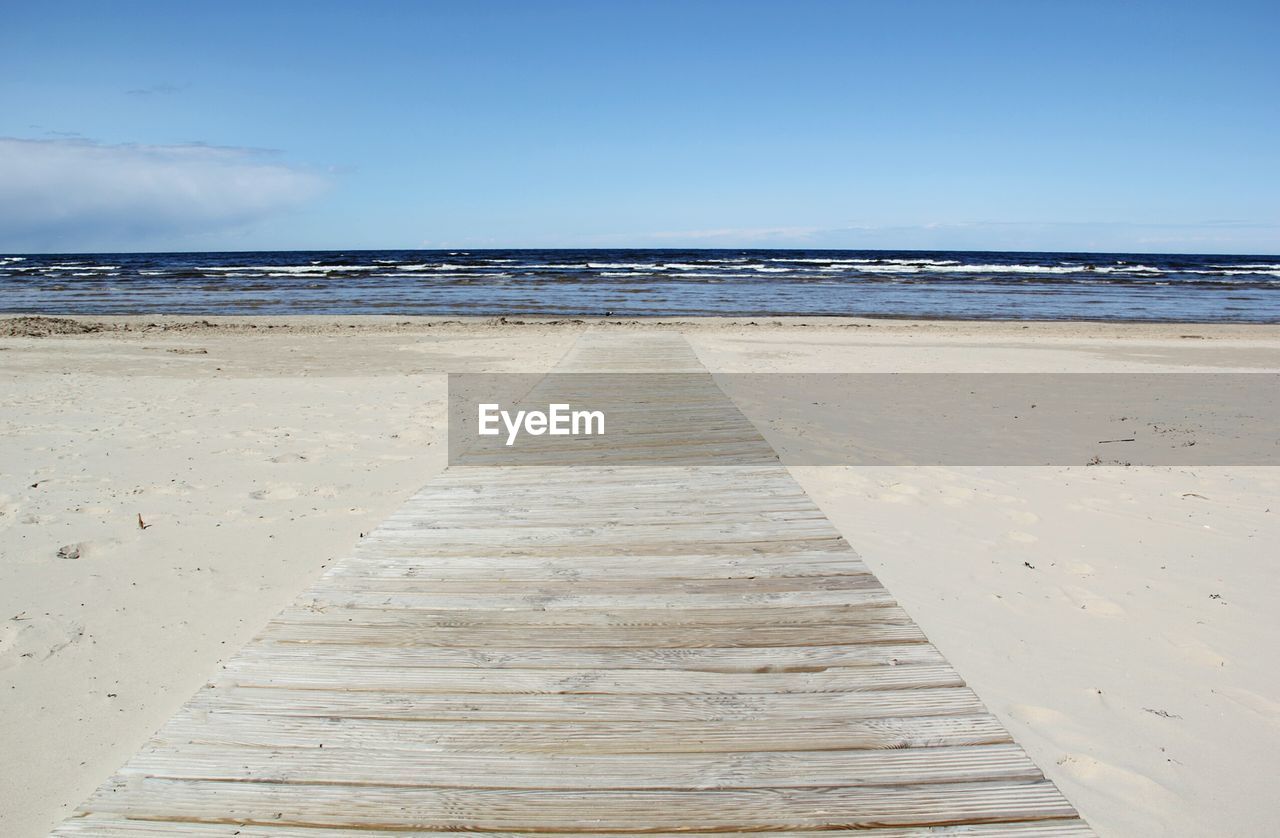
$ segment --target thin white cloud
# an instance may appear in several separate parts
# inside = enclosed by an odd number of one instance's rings
[[[30,139],[0,138],[0,250],[34,250],[133,249],[155,241],[173,242],[247,228],[318,197],[327,183],[321,174],[284,163],[269,151],[195,144],[166,146],[129,144],[111,145],[79,139]]]

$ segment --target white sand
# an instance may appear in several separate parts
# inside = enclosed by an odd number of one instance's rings
[[[927,634],[1102,836],[1262,836],[1275,834],[1273,795],[1280,759],[1280,468],[1105,468],[1077,467],[792,468],[796,477]],[[1042,372],[1275,371],[1280,369],[1280,329],[1214,330],[1183,325],[1151,329],[1090,326],[1017,327],[930,324],[897,329],[888,337],[825,331],[800,338],[788,333],[693,337],[705,362],[725,371],[922,371]]]
[[[257,329],[202,328],[0,339],[0,747],[0,835],[41,836],[123,762],[212,672],[321,570],[443,466],[444,371],[543,371],[562,355],[581,326],[398,325],[394,318],[256,320]],[[1280,774],[1280,592],[1275,565],[1280,534],[1280,468],[801,468],[795,475],[962,674],[1102,835],[1263,835],[1272,833],[1271,779]],[[725,371],[1043,371],[1280,370],[1280,328],[1252,327],[862,323],[774,327],[709,320],[681,327],[710,368]],[[77,544],[79,559],[58,558],[59,547]]]

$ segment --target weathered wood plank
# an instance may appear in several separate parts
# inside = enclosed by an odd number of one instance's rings
[[[531,607],[458,611],[447,608],[384,608],[379,606],[347,607],[336,605],[311,605],[314,598],[303,595],[307,604],[284,609],[276,622],[311,625],[344,624],[375,626],[413,626],[418,628],[497,627],[607,628],[621,632],[646,628],[671,628],[833,626],[909,625],[912,621],[903,609],[892,603],[796,606],[755,603],[706,608],[627,607],[542,609]]]
[[[292,619],[270,623],[266,635],[278,642],[340,644],[373,647],[393,646],[475,648],[695,648],[701,644],[707,647],[759,647],[813,645],[826,646],[892,642],[925,642],[925,634],[912,622],[870,622],[853,625],[831,624],[788,626],[708,626],[698,624],[622,627],[616,625],[576,626],[562,624],[466,626],[418,625],[411,619],[376,621],[304,621]]]
[[[345,718],[244,715],[194,711],[174,717],[156,736],[155,743],[180,745],[185,743],[282,748],[310,748],[331,747],[448,752],[559,753],[661,753],[670,754],[785,751],[866,750],[1000,744],[1011,742],[1008,732],[990,714],[830,720],[822,721],[789,720],[785,729],[774,719],[768,721],[662,722],[658,721],[520,722],[435,722],[426,720]]]
[[[924,826],[1073,817],[1074,811],[1052,784],[1042,781],[1001,781],[910,786],[803,789],[762,788],[726,790],[634,791],[577,790],[573,791],[440,789],[173,780],[144,777],[118,777],[109,782],[86,805],[91,812],[98,807],[129,817],[143,817],[161,810],[171,818],[192,821],[318,827],[363,827],[369,829],[425,829],[430,830],[628,832],[679,830],[692,823],[705,831],[856,828],[884,826]]]
[[[674,762],[667,753],[609,754],[448,753],[360,748],[268,748],[244,745],[229,752],[227,746],[184,743],[147,749],[122,770],[122,775],[175,779],[388,786],[419,788],[498,788],[560,790],[800,788],[948,783],[964,776],[969,781],[1043,779],[1040,772],[1019,747],[1011,744],[880,751],[790,751],[686,754]]]
[[[832,668],[943,662],[942,656],[932,645],[923,643],[897,643],[830,646],[727,648],[680,648],[668,649],[638,648],[595,649],[578,647],[563,649],[462,649],[438,647],[359,647],[317,644],[288,644],[265,641],[248,646],[237,655],[237,661],[258,661],[285,667],[298,660],[355,668],[371,666],[502,669],[652,669],[718,672],[793,672],[816,671]]]
[[[587,554],[570,558],[507,556],[484,554],[441,556],[419,548],[404,548],[403,555],[381,543],[364,552],[360,560],[348,558],[327,570],[321,585],[332,579],[385,579],[432,580],[503,585],[518,582],[604,582],[628,591],[634,583],[657,584],[665,580],[720,581],[762,580],[769,585],[773,580],[870,574],[869,569],[846,550],[798,552],[781,559],[757,554],[663,556],[661,562],[640,561],[645,557]]]
[[[383,838],[457,838],[458,832],[382,830],[372,833],[366,829],[300,828],[276,825],[218,824],[164,821],[132,821],[109,817],[89,816],[66,821],[54,834],[63,838],[83,838],[90,835],[99,838],[166,838],[177,834],[200,838],[370,838],[371,834]],[[963,838],[1079,838],[1093,834],[1083,822],[1075,818],[1027,822],[925,827],[856,829],[856,838],[921,838],[925,836],[959,836]],[[682,831],[645,833],[646,838],[761,838],[762,832],[720,832]],[[834,835],[849,834],[851,830],[835,829],[816,831],[769,831],[768,838],[830,838]],[[545,838],[546,833],[492,831],[484,834],[497,838]],[[636,833],[609,833],[592,830],[589,834],[597,838],[634,838]]]
[[[658,694],[627,696],[600,694],[447,694],[333,690],[294,690],[265,687],[245,688],[224,685],[199,691],[188,706],[203,718],[222,713],[271,715],[293,717],[392,719],[408,722],[443,721],[565,721],[607,723],[643,723],[658,731],[657,723],[717,722],[763,721],[781,731],[797,730],[811,723],[897,717],[984,715],[986,710],[969,688],[830,693]]]
[[[471,613],[488,611],[505,613],[522,610],[594,610],[631,613],[649,609],[698,613],[747,606],[761,609],[765,615],[782,606],[793,608],[849,607],[859,605],[896,605],[896,600],[875,580],[863,587],[832,591],[763,591],[756,593],[719,594],[644,593],[630,592],[615,594],[539,594],[533,591],[521,592],[513,590],[501,595],[488,594],[442,595],[434,592],[342,590],[325,586],[311,589],[305,597],[305,607],[312,611],[374,609],[386,611],[409,610],[417,613],[450,611]]]
[[[218,681],[243,686],[264,686],[298,689],[326,689],[338,687],[350,691],[391,691],[417,693],[619,694],[623,695],[676,694],[830,693],[965,686],[963,680],[948,664],[883,665],[794,672],[716,672],[656,669],[638,670],[590,669],[500,669],[364,666],[354,669],[324,660],[294,659],[285,667],[270,661],[235,659],[224,665]]]
[[[878,580],[868,573],[830,576],[752,577],[713,579],[665,578],[557,579],[515,584],[508,579],[448,580],[423,579],[416,576],[388,578],[348,575],[329,575],[315,584],[308,593],[347,593],[356,592],[415,593],[445,598],[497,596],[506,597],[548,597],[562,602],[571,597],[612,595],[630,607],[636,607],[635,596],[727,596],[748,597],[769,594],[883,590]],[[617,588],[624,583],[626,589],[619,594]]]

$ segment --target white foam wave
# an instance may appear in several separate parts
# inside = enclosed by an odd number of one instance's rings
[[[198,270],[213,273],[226,273],[231,274],[243,272],[269,273],[275,275],[284,275],[295,274],[302,275],[341,272],[373,271],[383,269],[377,265],[319,265],[313,264],[304,266],[272,265],[212,266],[195,268]]]
[[[868,265],[856,268],[859,272],[872,273],[885,273],[889,274],[898,273],[919,273],[923,268],[911,265],[878,264],[876,265]]]
[[[1118,265],[1116,266],[1102,266],[1096,267],[1089,271],[1082,267],[1077,269],[1083,272],[1110,273],[1154,273],[1163,274],[1167,272],[1164,269],[1142,265]]]
[[[794,257],[790,258],[769,258],[764,261],[779,263],[807,263],[827,265],[844,264],[861,264],[877,261],[866,259],[845,259],[809,258]]]
[[[916,266],[944,266],[961,265],[958,260],[941,260],[918,258],[852,258],[848,259],[796,257],[786,258],[767,258],[767,262],[783,263],[810,264],[832,266],[865,265],[893,265]]]
[[[516,270],[539,271],[543,272],[550,271],[585,271],[591,269],[585,264],[530,263],[532,264],[518,264],[504,265],[504,269]]]
[[[397,270],[406,271],[421,271],[425,270],[447,272],[473,269],[478,266],[457,265],[449,263],[431,264],[433,263],[417,263],[413,264],[398,264],[395,266]]]
[[[119,270],[120,266],[100,265],[91,265],[83,263],[59,263],[40,267],[39,270],[81,271],[110,271]]]
[[[477,279],[498,278],[510,276],[509,274],[498,272],[452,271],[451,272],[415,273],[405,273],[386,276],[427,278],[443,282],[461,279]]]
[[[948,267],[947,272],[968,273],[1018,273],[1041,274],[1064,274],[1080,272],[1084,269],[1080,266],[1015,265],[980,264],[976,265],[957,265]]]
[[[1267,275],[1280,277],[1280,266],[1269,266],[1270,270],[1257,269],[1237,270],[1199,271],[1182,271],[1185,273],[1194,273],[1215,276],[1252,276]]]
[[[1126,266],[1101,266],[1092,268],[1082,265],[990,264],[963,264],[956,262],[945,264],[934,262],[913,262],[906,260],[898,260],[891,262],[887,259],[885,264],[867,265],[856,269],[865,272],[916,272],[943,267],[942,273],[1024,274],[1041,274],[1058,275],[1080,273],[1141,273],[1164,274],[1165,270],[1144,265]]]

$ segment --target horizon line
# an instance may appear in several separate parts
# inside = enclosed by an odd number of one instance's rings
[[[1252,257],[1280,259],[1280,253],[1240,252],[1201,252],[1174,250],[1130,251],[1088,250],[1019,250],[962,248],[958,249],[822,247],[684,247],[670,246],[652,247],[630,246],[603,247],[539,246],[485,246],[481,247],[403,247],[210,249],[204,250],[89,250],[0,252],[2,257],[31,257],[105,255],[116,256],[281,253],[366,253],[389,252],[436,253],[454,254],[480,252],[545,251],[575,252],[646,251],[699,252],[784,252],[982,254],[989,253],[1018,254],[1110,256],[1163,256]]]

